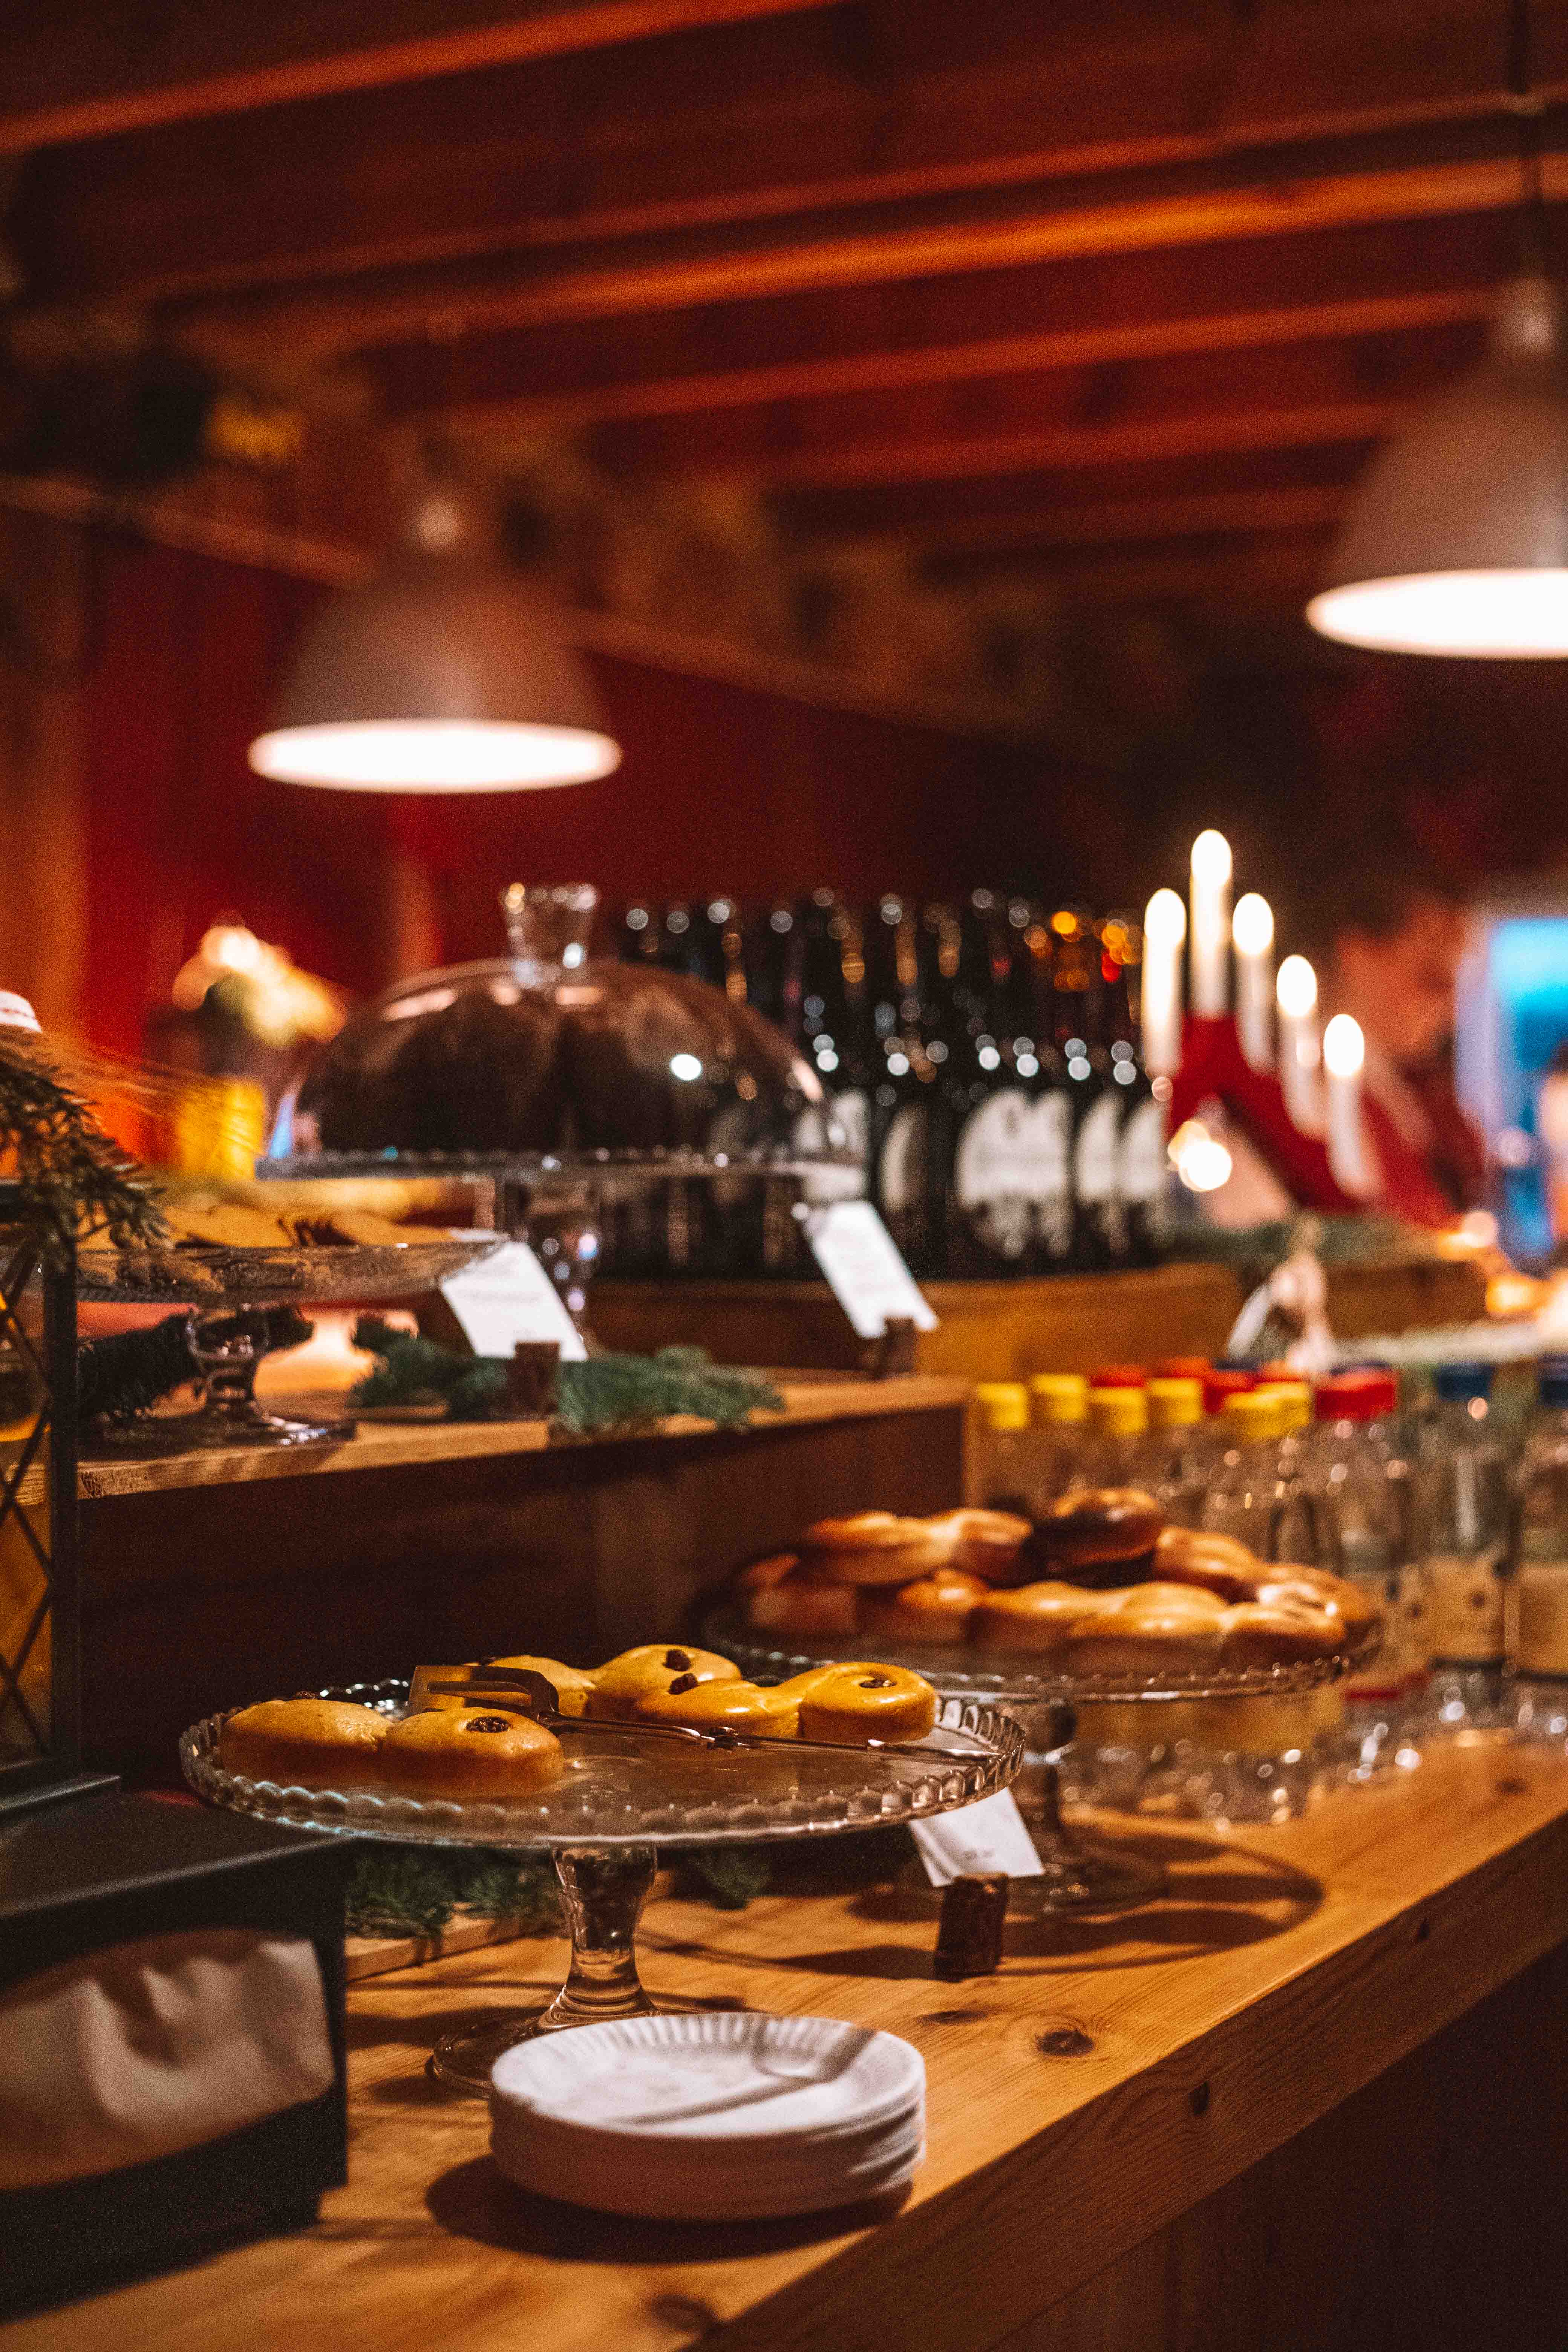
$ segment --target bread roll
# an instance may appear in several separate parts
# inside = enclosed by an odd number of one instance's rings
[[[1037,1560],[1049,1561],[1069,1576],[1098,1568],[1127,1566],[1150,1555],[1165,1522],[1155,1498],[1141,1490],[1130,1488],[1074,1489],[1052,1502],[1033,1528],[1029,1553]]]
[[[1071,1630],[1099,1613],[1113,1596],[1058,1581],[1046,1580],[987,1594],[975,1609],[972,1621],[973,1640],[977,1647],[1026,1651],[1042,1659],[1061,1659]]]
[[[1031,1532],[1031,1521],[1016,1514],[991,1508],[965,1507],[938,1515],[924,1523],[951,1540],[950,1568],[993,1583],[1016,1582],[1023,1549]]]
[[[385,1784],[397,1793],[421,1799],[501,1802],[546,1789],[559,1778],[564,1765],[559,1742],[550,1731],[525,1717],[499,1713],[480,1702],[476,1707],[455,1712],[435,1708],[406,1717],[388,1729],[382,1751]]]
[[[767,1688],[743,1681],[693,1683],[684,1689],[680,1676],[668,1689],[648,1691],[637,1704],[634,1720],[678,1726],[706,1731],[724,1727],[781,1740],[793,1740],[799,1733],[800,1696],[786,1685]]]
[[[1161,1584],[1105,1596],[1109,1605],[1069,1630],[1063,1654],[1071,1673],[1100,1678],[1121,1675],[1140,1680],[1167,1675],[1197,1675],[1219,1664],[1225,1606],[1215,1597],[1194,1589]]]
[[[936,1692],[919,1675],[895,1665],[861,1662],[821,1666],[805,1672],[778,1687],[799,1703],[799,1735],[802,1738],[860,1744],[870,1738],[900,1742],[921,1739],[933,1727],[937,1706]]]
[[[752,1629],[783,1640],[805,1643],[826,1641],[837,1645],[855,1636],[860,1588],[848,1584],[818,1583],[798,1574],[775,1584],[754,1589],[746,1596],[745,1613]]]
[[[1326,1610],[1296,1602],[1258,1601],[1236,1604],[1226,1610],[1221,1635],[1221,1658],[1226,1666],[1243,1669],[1306,1663],[1331,1656],[1343,1646],[1343,1626]]]
[[[1208,1590],[1228,1602],[1253,1599],[1265,1567],[1245,1544],[1221,1534],[1169,1526],[1158,1537],[1153,1550],[1154,1577]]]
[[[634,1717],[638,1701],[651,1691],[667,1690],[676,1680],[693,1675],[698,1683],[739,1681],[739,1669],[731,1661],[706,1652],[677,1644],[656,1643],[639,1646],[617,1655],[590,1676],[592,1686],[587,1695],[585,1711],[588,1718],[628,1720]]]
[[[230,1716],[220,1729],[220,1760],[226,1771],[286,1787],[348,1790],[376,1787],[381,1781],[381,1757],[390,1719],[368,1706],[302,1694],[292,1698],[264,1701]]]
[[[893,1591],[867,1587],[858,1597],[858,1619],[860,1632],[886,1643],[943,1646],[962,1643],[967,1639],[975,1607],[988,1597],[991,1588],[975,1575],[953,1570],[942,1570]]]
[[[806,1530],[800,1546],[803,1573],[808,1578],[840,1583],[902,1585],[949,1563],[954,1546],[953,1530],[921,1520],[900,1517],[885,1511],[868,1511],[843,1518],[820,1521]]]

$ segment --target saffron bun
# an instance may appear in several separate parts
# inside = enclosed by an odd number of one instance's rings
[[[754,1630],[793,1640],[842,1642],[852,1639],[857,1630],[860,1589],[852,1584],[817,1582],[799,1574],[776,1582],[755,1586],[743,1596],[747,1622]]]
[[[979,1577],[957,1569],[943,1569],[894,1591],[873,1587],[860,1592],[857,1612],[859,1631],[886,1643],[944,1645],[961,1644],[968,1639],[975,1609],[990,1596],[991,1587]]]
[[[1384,1612],[1371,1594],[1352,1580],[1323,1570],[1289,1564],[1268,1564],[1252,1596],[1259,1602],[1295,1601],[1322,1608],[1343,1627],[1341,1645],[1357,1653],[1377,1640],[1384,1627]]]
[[[1226,1605],[1215,1597],[1194,1588],[1149,1584],[1103,1597],[1110,1604],[1086,1615],[1069,1630],[1062,1655],[1068,1671],[1082,1676],[1122,1675],[1141,1679],[1167,1675],[1198,1675],[1219,1664]]]
[[[727,1728],[787,1741],[799,1736],[799,1696],[785,1685],[763,1687],[744,1681],[692,1683],[683,1690],[679,1676],[668,1689],[648,1691],[637,1704],[634,1719],[706,1731]]]
[[[1150,1555],[1165,1525],[1163,1516],[1154,1497],[1137,1488],[1087,1488],[1073,1490],[1051,1502],[1032,1528],[1029,1555],[1036,1563],[1047,1562],[1068,1574],[1088,1569],[1127,1565]]]
[[[500,1801],[551,1787],[564,1769],[560,1743],[552,1732],[523,1716],[500,1713],[481,1701],[471,1708],[456,1710],[431,1708],[405,1717],[389,1727],[381,1750],[384,1785],[397,1793],[425,1799]]]
[[[917,1674],[896,1665],[851,1662],[811,1668],[777,1687],[798,1703],[800,1738],[858,1744],[870,1738],[904,1742],[923,1738],[936,1721],[937,1697],[932,1686]]]
[[[1158,1536],[1153,1549],[1153,1571],[1156,1578],[1205,1588],[1228,1601],[1247,1601],[1255,1595],[1262,1564],[1242,1542],[1221,1534],[1168,1526]]]
[[[679,1644],[658,1643],[638,1646],[617,1655],[588,1677],[592,1686],[587,1694],[584,1712],[590,1719],[631,1720],[635,1716],[638,1702],[650,1693],[668,1690],[671,1684],[685,1677],[694,1677],[697,1683],[739,1681],[739,1668],[731,1661],[714,1654]]]
[[[965,1507],[935,1516],[923,1523],[948,1536],[952,1544],[948,1567],[988,1582],[1005,1584],[1015,1580],[1024,1547],[1031,1533],[1031,1521],[1014,1513],[992,1508]]]
[[[1221,1658],[1226,1666],[1242,1669],[1306,1663],[1329,1658],[1345,1647],[1343,1627],[1326,1609],[1292,1601],[1237,1602],[1226,1610],[1221,1639]]]
[[[971,1627],[976,1646],[1029,1652],[1039,1657],[1058,1658],[1064,1655],[1068,1635],[1077,1627],[1100,1612],[1111,1596],[1063,1582],[1047,1580],[987,1594],[974,1611]]]
[[[389,1727],[388,1718],[371,1707],[303,1694],[291,1698],[264,1701],[231,1715],[222,1726],[219,1754],[225,1771],[284,1786],[353,1790],[382,1785],[381,1758]]]
[[[807,1578],[848,1584],[902,1585],[949,1563],[955,1544],[952,1528],[883,1511],[867,1511],[846,1517],[819,1521],[806,1530],[800,1542],[801,1570]]]

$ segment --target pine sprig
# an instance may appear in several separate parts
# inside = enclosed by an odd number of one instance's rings
[[[142,1171],[128,1159],[58,1073],[26,1048],[0,1041],[0,1166],[20,1191],[20,1221],[42,1233],[46,1255],[54,1265],[69,1264],[80,1239],[106,1231],[116,1247],[156,1246],[168,1241],[168,1232],[156,1199]]]
[[[347,1890],[345,1914],[349,1932],[362,1935],[432,1937],[447,1927],[459,1905],[477,1916],[515,1921],[521,1934],[552,1933],[561,1920],[554,1873],[547,1862],[519,1864],[513,1856],[484,1851],[441,1853],[416,1846],[380,1843],[367,1846],[355,1864]]]
[[[772,1385],[754,1375],[714,1365],[700,1349],[668,1348],[653,1358],[628,1354],[603,1354],[558,1367],[555,1427],[563,1434],[579,1437],[607,1431],[648,1428],[668,1415],[689,1415],[727,1429],[742,1424],[753,1409],[782,1410],[782,1400]],[[352,1402],[363,1407],[406,1406],[438,1398],[452,1421],[500,1417],[506,1407],[507,1367],[503,1359],[467,1357],[420,1336],[399,1331],[378,1318],[365,1316],[355,1324],[354,1345],[377,1356],[377,1367],[353,1390]]]

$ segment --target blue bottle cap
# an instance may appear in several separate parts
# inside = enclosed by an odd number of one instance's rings
[[[1493,1366],[1485,1362],[1468,1361],[1445,1363],[1436,1369],[1434,1382],[1436,1394],[1443,1402],[1466,1402],[1489,1397],[1493,1377]]]
[[[1539,1394],[1542,1404],[1549,1409],[1568,1410],[1568,1356],[1542,1359],[1539,1370]]]

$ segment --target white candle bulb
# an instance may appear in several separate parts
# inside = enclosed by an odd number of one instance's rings
[[[1327,1148],[1331,1171],[1343,1191],[1363,1197],[1373,1190],[1362,1119],[1362,1076],[1364,1061],[1364,1038],[1360,1025],[1349,1015],[1340,1013],[1330,1020],[1323,1034],[1322,1055],[1327,1082]]]
[[[1268,902],[1257,892],[1246,893],[1237,903],[1232,919],[1232,940],[1237,960],[1237,1023],[1243,1056],[1254,1070],[1263,1072],[1270,1066],[1274,982],[1273,968],[1274,919]]]
[[[1276,985],[1279,1036],[1279,1076],[1288,1113],[1297,1129],[1309,1136],[1322,1132],[1320,1074],[1320,1052],[1316,1021],[1318,988],[1314,969],[1303,956],[1290,955],[1279,964]]]
[[[1209,828],[1197,836],[1192,846],[1190,896],[1191,916],[1192,1003],[1194,1014],[1205,1018],[1223,1018],[1228,1008],[1228,964],[1232,856],[1226,836]]]
[[[1187,928],[1186,910],[1177,892],[1165,888],[1154,892],[1145,909],[1141,1003],[1141,1034],[1144,1067],[1152,1077],[1174,1076],[1180,1068],[1183,1001],[1182,982],[1182,952]]]

